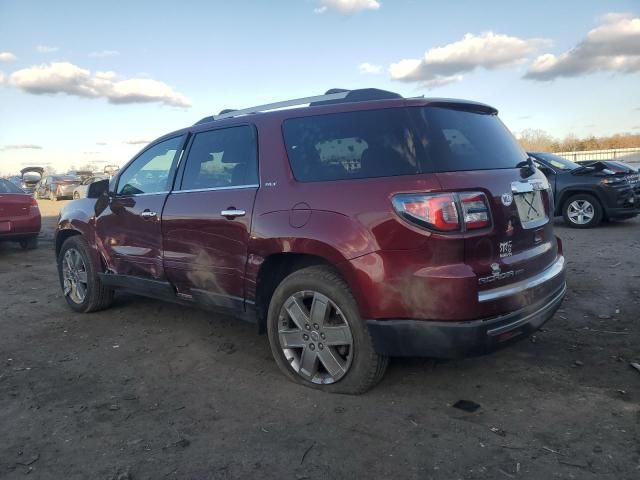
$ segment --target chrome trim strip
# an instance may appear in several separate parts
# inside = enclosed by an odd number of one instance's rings
[[[219,115],[213,116],[213,120],[219,120],[227,118],[231,118],[243,115],[278,109],[288,107],[307,104],[314,102],[323,101],[338,100],[346,98],[349,93],[348,91],[338,93],[315,96],[306,97],[284,101],[251,107],[233,111]]]
[[[506,297],[517,294],[540,285],[555,278],[563,272],[565,261],[562,255],[552,265],[542,272],[530,278],[494,289],[482,291],[478,293],[478,300],[480,303],[497,300]]]
[[[491,329],[487,330],[487,335],[492,336],[496,336],[513,330],[521,326],[530,322],[534,318],[546,315],[550,310],[554,310],[562,301],[566,293],[567,287],[565,282],[559,291],[544,305],[539,310],[532,312],[525,316],[506,325],[504,325]]]
[[[135,194],[117,194],[116,193],[115,198],[119,198],[138,197],[144,196],[159,195],[165,195],[171,192],[167,191],[162,191],[160,192],[154,192]]]
[[[253,185],[232,186],[224,187],[217,187],[197,189],[175,190],[170,193],[186,193],[203,192],[221,190],[244,189],[255,188],[259,187],[258,183]]]

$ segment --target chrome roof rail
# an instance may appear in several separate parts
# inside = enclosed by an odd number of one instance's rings
[[[213,120],[219,120],[249,114],[256,113],[294,106],[308,104],[313,102],[337,100],[345,99],[349,93],[349,91],[344,91],[344,92],[300,98],[296,99],[261,105],[233,111],[213,116]]]

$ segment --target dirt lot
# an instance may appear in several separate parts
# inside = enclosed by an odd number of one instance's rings
[[[483,479],[517,478],[640,479],[640,373],[628,365],[640,358],[640,218],[582,232],[556,224],[569,262],[569,294],[561,310],[535,338],[486,357],[438,363],[425,359],[393,359],[383,381],[366,395],[357,397],[324,394],[292,384],[281,375],[271,357],[266,337],[256,336],[254,326],[193,309],[120,294],[113,309],[90,315],[73,314],[66,306],[58,286],[52,249],[52,230],[60,203],[40,202],[46,219],[39,250],[25,253],[9,243],[0,246],[0,478],[113,479],[338,478]],[[452,407],[460,398],[477,402],[481,408],[470,414]]]

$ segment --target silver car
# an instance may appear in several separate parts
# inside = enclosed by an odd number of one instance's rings
[[[73,199],[86,198],[88,191],[90,185],[95,182],[110,178],[107,176],[93,176],[84,180],[80,185],[76,186],[73,192]]]

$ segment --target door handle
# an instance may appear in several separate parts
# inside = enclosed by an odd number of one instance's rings
[[[148,220],[153,219],[157,219],[157,213],[149,210],[146,210],[142,212],[141,211],[140,215],[143,219]]]
[[[245,216],[246,214],[247,213],[243,210],[239,210],[232,207],[228,207],[230,208],[221,211],[221,216],[231,220],[237,217]]]

